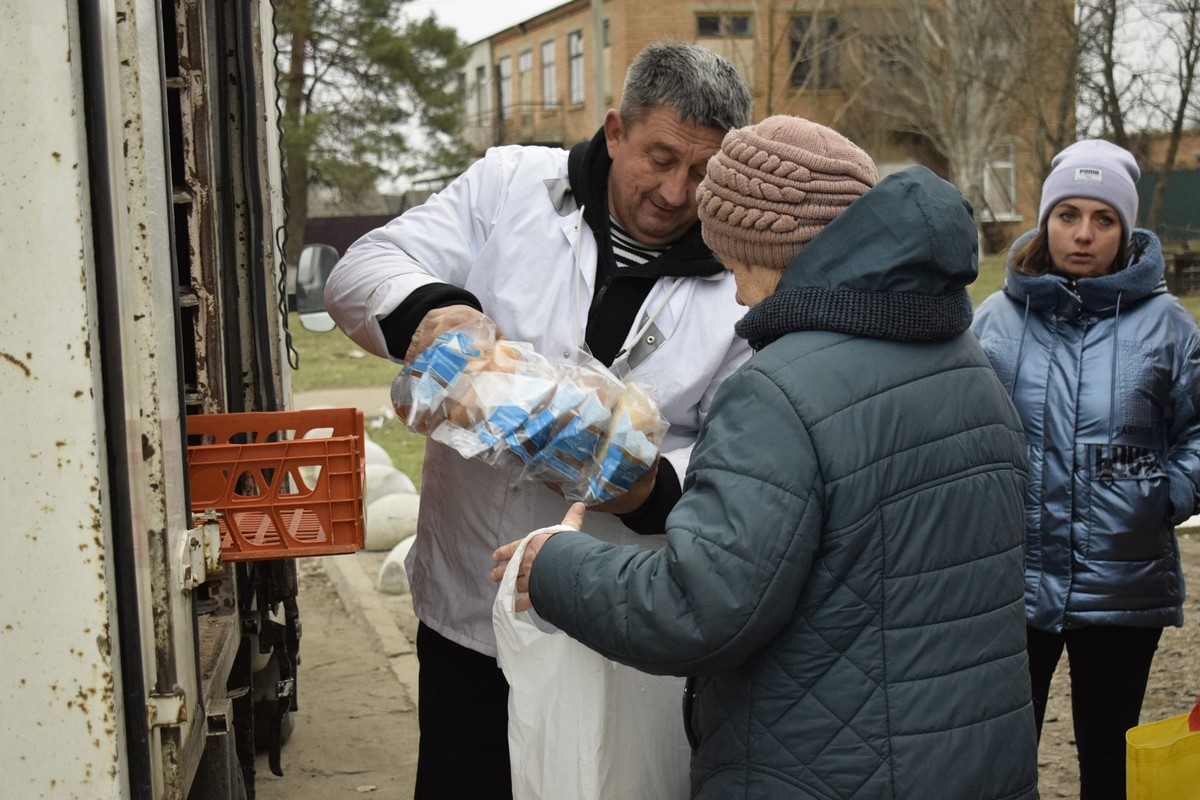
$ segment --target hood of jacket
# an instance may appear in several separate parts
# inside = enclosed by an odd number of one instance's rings
[[[1165,280],[1165,262],[1160,241],[1152,232],[1140,228],[1135,230],[1131,241],[1132,253],[1130,264],[1123,270],[1099,277],[1073,279],[1055,272],[1034,277],[1014,270],[1013,257],[1036,233],[1036,228],[1019,236],[1009,250],[1003,292],[1015,301],[1036,311],[1052,309],[1065,298],[1091,312],[1103,316],[1116,314],[1118,307],[1126,308],[1153,295],[1167,292]]]
[[[956,188],[919,165],[889,175],[835,218],[790,261],[775,292],[749,311],[737,328],[756,350],[785,334],[801,330],[824,330],[898,341],[936,341],[954,338],[969,329],[972,311],[966,288],[978,275],[977,235],[971,207]]]

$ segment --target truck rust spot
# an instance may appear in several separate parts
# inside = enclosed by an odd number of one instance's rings
[[[14,356],[4,351],[0,351],[0,357],[16,366],[25,372],[26,377],[32,377],[32,373],[27,364]]]

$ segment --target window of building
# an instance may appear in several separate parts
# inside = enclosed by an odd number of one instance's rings
[[[1009,141],[996,147],[984,168],[983,181],[983,207],[980,211],[980,219],[986,221],[1014,221],[1019,219],[1017,208],[1017,193],[1014,145]]]
[[[499,105],[499,115],[501,119],[511,118],[513,102],[512,71],[512,61],[511,56],[503,56],[498,63]]]
[[[795,87],[822,88],[835,88],[841,85],[839,40],[840,27],[836,17],[792,16],[789,27],[790,84]]]
[[[751,14],[742,14],[726,13],[722,14],[706,14],[697,16],[697,38],[743,38],[752,36],[753,31]]]
[[[700,38],[708,38],[720,36],[720,17],[717,15],[702,15],[697,17],[697,36]]]
[[[569,102],[574,103],[583,103],[585,98],[584,83],[583,38],[581,30],[568,33],[569,82]]]
[[[518,102],[523,113],[528,113],[533,103],[533,56],[532,49],[528,49],[521,52],[518,57]]]
[[[480,65],[476,68],[474,92],[475,94],[475,111],[477,118],[482,119],[488,109],[487,96],[487,71],[485,66]]]
[[[541,49],[542,99],[543,106],[548,109],[557,106],[557,97],[555,67],[556,50],[554,41],[550,40],[542,43]]]

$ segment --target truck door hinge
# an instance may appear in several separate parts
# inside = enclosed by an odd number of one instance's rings
[[[150,728],[177,727],[187,721],[186,696],[182,691],[167,693],[150,693],[147,704],[147,711]]]
[[[219,513],[211,511],[195,515],[196,519],[202,522],[200,526],[186,532],[181,541],[179,552],[179,561],[180,589],[186,593],[199,586],[211,578],[221,574]]]

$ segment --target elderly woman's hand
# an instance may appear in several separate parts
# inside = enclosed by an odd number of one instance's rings
[[[532,609],[532,602],[528,594],[530,577],[534,559],[544,543],[554,532],[539,534],[529,539],[519,569],[515,588],[517,595],[515,610],[520,612]],[[493,581],[501,582],[508,563],[522,540],[517,540],[494,550],[493,560],[497,565],[490,572]],[[578,502],[571,505],[561,524],[566,527],[578,531],[581,527],[586,510],[584,504]]]

